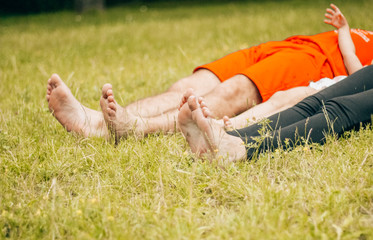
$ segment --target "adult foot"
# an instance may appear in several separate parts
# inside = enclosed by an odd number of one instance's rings
[[[196,153],[199,155],[203,154],[209,151],[209,145],[204,136],[204,133],[200,131],[196,123],[192,117],[192,112],[189,107],[189,101],[196,101],[196,97],[191,95],[187,99],[186,103],[182,106],[178,115],[178,125],[181,131],[188,142],[192,152]]]
[[[193,95],[194,95],[194,90],[191,88],[190,88],[185,91],[178,107],[179,112],[180,111],[184,104],[187,103],[189,97]],[[202,103],[203,102],[206,106],[206,104],[201,96],[200,98],[199,96],[198,101],[201,105]]]
[[[240,138],[227,134],[217,121],[205,116],[206,112],[202,109],[200,104],[192,94],[188,99],[187,104],[182,107],[178,116],[178,120],[180,128],[191,148],[192,152],[193,152],[200,156],[206,156],[211,160],[218,158],[226,159],[230,162],[246,158],[246,151],[243,142]]]
[[[57,74],[53,74],[48,81],[46,98],[47,98],[49,108],[52,113],[59,122],[64,126],[67,131],[71,131],[79,134],[85,137],[95,136],[106,137],[108,136],[108,132],[102,113],[88,108],[82,105],[73,95],[70,90]]]
[[[102,95],[100,101],[100,103],[104,118],[110,132],[115,138],[116,144],[122,137],[126,137],[129,135],[134,135],[138,137],[142,137],[144,135],[145,123],[140,117],[132,115],[131,113],[127,112],[125,108],[121,107],[115,100],[111,84],[105,84],[102,89]]]
[[[198,103],[200,106],[202,110],[203,115],[207,118],[215,118],[213,114],[208,107],[203,97],[198,97]],[[180,111],[184,104],[187,103],[189,97],[193,95],[195,95],[194,91],[191,87],[190,89],[187,89],[183,96],[178,108],[179,112]],[[225,123],[224,123],[223,119],[221,119],[216,121],[221,127],[225,127]]]

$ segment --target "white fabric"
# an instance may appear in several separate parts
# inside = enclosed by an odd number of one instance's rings
[[[338,76],[332,79],[328,78],[323,78],[316,82],[310,82],[309,87],[313,88],[317,90],[320,90],[330,86],[342,80],[348,76],[344,76],[340,75],[342,76]]]

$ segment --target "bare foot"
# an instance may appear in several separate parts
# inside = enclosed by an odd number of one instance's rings
[[[110,132],[115,138],[117,144],[121,137],[126,137],[129,135],[134,135],[138,137],[142,137],[144,135],[145,123],[140,117],[132,115],[131,113],[127,112],[125,108],[121,107],[115,100],[111,84],[105,84],[102,89],[102,95],[100,101],[100,103],[104,118]]]
[[[224,126],[225,130],[230,131],[234,130],[234,126],[231,120],[228,116],[224,116],[223,119],[224,122]]]
[[[200,131],[197,125],[192,117],[192,113],[189,107],[189,103],[183,105],[178,115],[178,121],[179,127],[184,136],[187,140],[192,151],[192,152],[196,153],[200,155],[210,150],[208,147],[208,143],[207,143],[205,138],[203,132]],[[190,96],[190,101],[188,97],[188,102],[191,101],[196,101],[195,96]]]
[[[202,110],[203,115],[207,118],[214,118],[215,120],[214,122],[222,128],[223,128],[227,131],[233,130],[233,123],[230,127],[230,125],[226,125],[224,118],[222,119],[216,119],[208,107],[206,103],[202,97],[199,97],[198,99],[198,103],[199,103]]]
[[[180,111],[184,104],[187,103],[189,97],[194,94],[194,90],[192,88],[188,88],[190,89],[187,89],[184,93],[182,98],[178,107],[179,112]]]
[[[57,74],[53,74],[48,81],[46,98],[47,98],[49,108],[52,113],[59,122],[64,126],[67,131],[71,131],[83,136],[86,137],[94,136],[107,137],[108,133],[102,113],[88,108],[82,105],[73,95],[70,90]]]
[[[206,117],[199,103],[194,95],[191,95],[188,99],[188,105],[185,104],[182,108],[178,116],[179,125],[182,132],[190,146],[192,151],[193,152],[200,156],[206,156],[212,160],[217,157],[226,157],[230,162],[242,159],[244,159],[246,155],[246,151],[243,142],[240,138],[227,134],[221,126],[213,119]]]

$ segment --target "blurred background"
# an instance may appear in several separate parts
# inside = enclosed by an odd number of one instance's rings
[[[136,5],[147,4],[157,2],[162,2],[159,0],[26,0],[5,0],[1,5],[0,10],[0,14],[13,15],[34,13],[51,12],[63,10],[74,10],[78,12],[83,12],[89,10],[102,10],[107,7],[110,7],[127,4]],[[171,0],[165,1],[163,0],[162,3],[167,4],[173,4],[173,5],[182,3],[195,4],[209,4],[217,2],[242,2],[243,0],[202,0]],[[249,0],[255,2],[263,2],[263,0]]]

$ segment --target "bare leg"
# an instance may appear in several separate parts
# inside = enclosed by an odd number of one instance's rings
[[[82,105],[72,94],[70,90],[57,74],[53,74],[48,81],[46,98],[47,98],[49,108],[52,113],[61,124],[65,127],[67,131],[71,131],[79,134],[85,137],[94,136],[107,137],[108,133],[104,119],[102,113],[88,108]]]
[[[167,112],[176,110],[178,107],[177,102],[178,104],[185,91],[189,88],[193,88],[197,94],[201,95],[201,96],[206,94],[220,84],[220,80],[211,72],[204,69],[202,69],[185,78],[181,79],[175,83],[165,92],[158,95],[139,100],[126,106],[126,111],[135,115],[140,116],[144,118],[154,117],[163,114]]]
[[[256,104],[261,102],[261,97],[258,90],[253,82],[244,75],[237,75],[222,83],[218,79],[214,74],[207,70],[202,70],[198,71],[191,76],[180,80],[173,85],[167,92],[151,97],[140,100],[125,107],[127,113],[131,113],[142,118],[149,118],[158,116],[164,114],[170,114],[169,118],[171,119],[175,117],[175,111],[178,107],[178,105],[174,103],[178,102],[188,88],[194,89],[195,93],[204,97],[214,115],[221,118],[225,115],[232,116],[236,115],[246,110]]]
[[[105,84],[102,89],[102,96],[100,100],[100,104],[103,112],[104,118],[112,135],[114,135],[117,142],[121,138],[130,135],[134,135],[138,137],[141,137],[147,134],[161,131],[168,132],[172,132],[177,129],[176,122],[177,124],[177,118],[178,110],[171,111],[166,114],[161,114],[155,117],[147,118],[141,117],[128,112],[126,107],[121,107],[115,100],[114,95],[111,84]],[[186,102],[189,96],[193,93],[193,89],[188,89],[184,95],[180,104],[175,106],[179,108]]]
[[[280,91],[276,93],[267,101],[254,106],[238,116],[231,118],[225,116],[216,122],[227,130],[231,130],[235,128],[242,128],[250,124],[284,110],[292,106],[300,101],[304,98],[317,92],[315,89],[308,87],[298,87],[284,91]],[[177,111],[173,111],[151,118],[142,118],[142,120],[145,124],[142,130],[145,134],[159,131],[172,132],[179,127],[175,123],[175,117],[178,112]],[[206,118],[216,116],[207,105],[205,98],[199,98],[198,101]],[[180,105],[182,106],[193,93],[190,88],[184,95]],[[218,106],[213,101],[212,105]],[[221,107],[224,103],[220,103]],[[229,102],[231,104],[235,103]]]
[[[267,101],[263,103],[259,104],[237,116],[229,119],[226,115],[223,119],[225,125],[227,129],[236,128],[241,128],[245,127],[250,124],[255,122],[291,107],[306,97],[312,95],[318,91],[310,87],[297,87],[284,91],[280,91],[276,93]]]
[[[117,139],[124,137],[129,134],[134,134],[138,136],[159,131],[172,132],[177,129],[176,122],[178,111],[177,112],[178,105],[173,103],[174,97],[170,97],[168,105],[173,107],[169,111],[150,117],[145,117],[139,114],[135,114],[126,107],[122,108],[117,102],[110,99],[114,99],[112,92],[112,88],[110,84],[110,88],[104,86],[101,101],[101,105],[105,118],[108,123],[110,129]],[[225,115],[232,116],[246,110],[262,100],[255,85],[245,75],[237,75],[228,80],[215,86],[213,90],[206,94],[204,99],[208,104],[214,115],[221,118]],[[147,104],[143,109],[148,109],[157,108],[159,102],[155,99],[159,98],[162,102],[166,96],[162,94],[148,99],[156,100]],[[139,100],[144,104],[148,100]],[[187,98],[183,96],[185,102]]]
[[[190,146],[192,151],[193,152],[200,156],[206,156],[208,159],[213,160],[217,158],[226,158],[230,162],[243,159],[246,157],[246,150],[243,141],[239,138],[227,134],[221,126],[214,120],[208,117],[205,117],[206,113],[204,113],[200,105],[196,100],[196,97],[193,95],[188,98],[188,103],[183,106],[178,116],[178,120],[180,128],[183,134]]]
[[[171,132],[175,129],[178,105],[176,104],[184,93],[189,88],[194,88],[199,93],[204,94],[210,91],[218,85],[220,84],[220,80],[210,71],[202,69],[196,72],[190,76],[182,79],[173,84],[167,92],[154,96],[139,100],[125,107],[122,107],[115,101],[113,93],[112,86],[108,84],[104,85],[100,102],[101,107],[106,121],[112,134],[116,136],[116,140],[131,134],[138,136],[142,136],[145,134],[161,131]]]
[[[250,108],[262,101],[260,94],[256,86],[250,79],[243,75],[236,75],[219,85],[215,87],[212,91],[207,94],[203,96],[204,100],[208,105],[210,110],[216,118],[221,118],[226,115],[230,117],[240,114]]]
[[[102,89],[102,95],[100,101],[102,112],[106,123],[110,132],[115,138],[116,142],[122,137],[126,137],[130,134],[141,135],[141,129],[144,128],[142,119],[141,118],[130,113],[124,108],[119,105],[115,100],[114,95],[111,84],[105,84]]]

